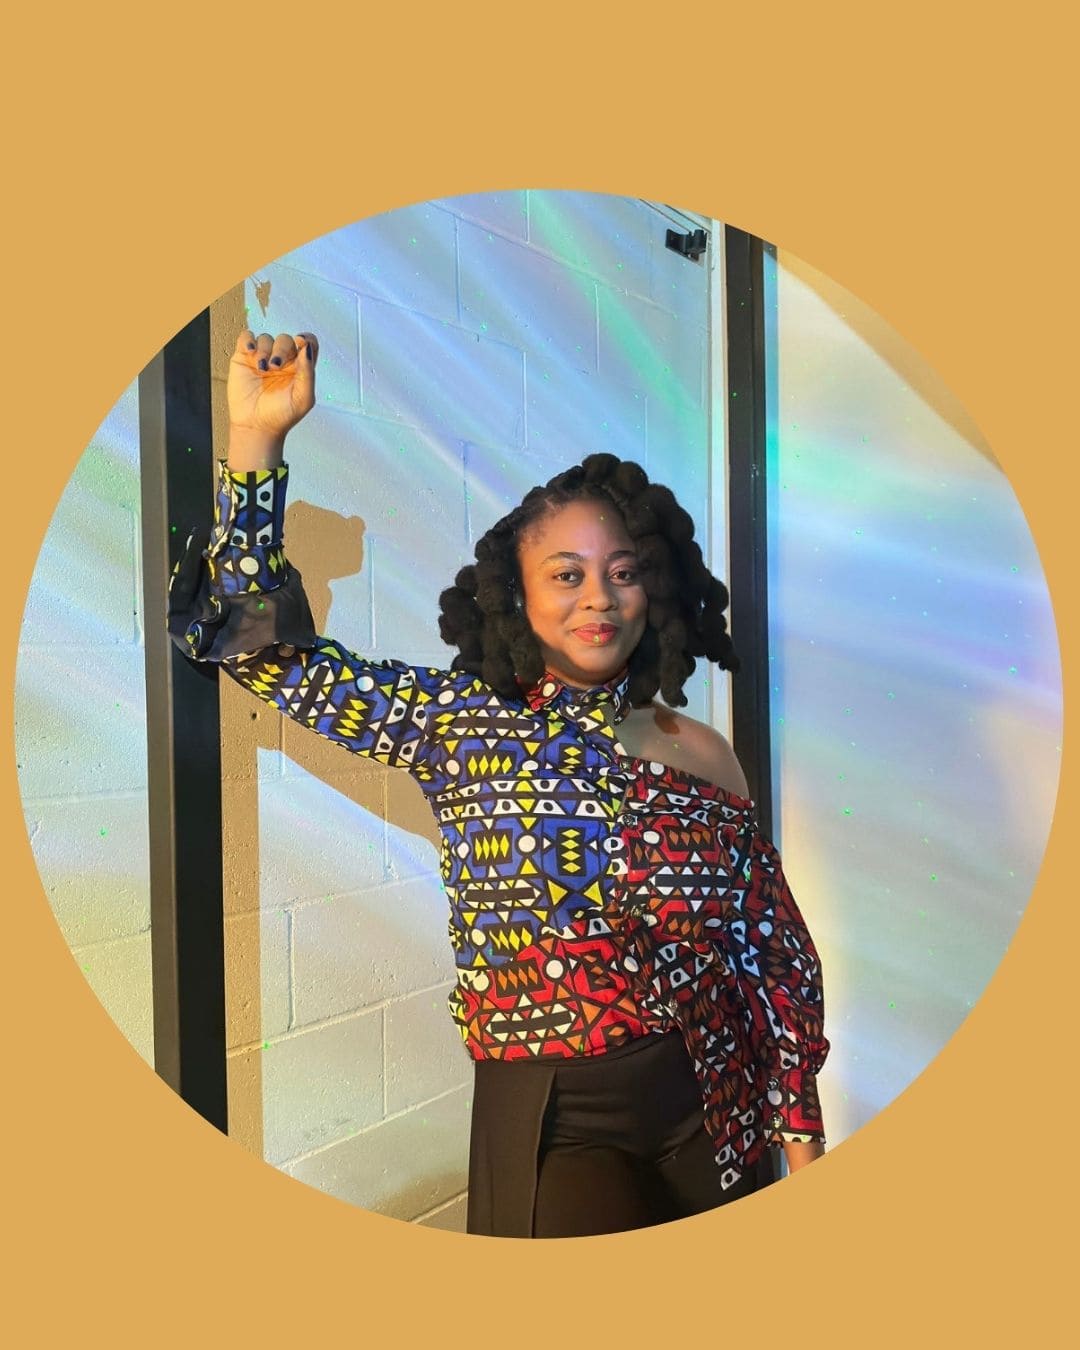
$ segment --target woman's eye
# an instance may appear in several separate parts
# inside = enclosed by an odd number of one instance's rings
[[[610,575],[612,580],[621,584],[634,584],[639,578],[639,570],[634,568],[621,568]],[[575,584],[581,580],[581,573],[575,570],[567,570],[552,574],[552,579],[558,582],[564,582]]]

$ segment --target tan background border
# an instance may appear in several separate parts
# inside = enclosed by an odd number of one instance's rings
[[[7,81],[8,243],[5,253],[7,436],[3,684],[11,691],[18,622],[36,552],[62,486],[101,419],[142,365],[196,310],[286,249],[364,215],[443,195],[529,186],[611,192],[663,200],[718,217],[788,248],[856,293],[922,353],[972,416],[1010,478],[1034,531],[1056,606],[1067,678],[1075,655],[1074,395],[1077,214],[1070,206],[1070,54],[1057,5],[1035,2],[991,20],[987,6],[864,3],[772,6],[750,21],[689,9],[490,5],[406,7],[396,22],[379,7],[186,5],[160,11],[161,33],[147,34],[148,10],[25,11],[7,30],[15,76]],[[401,1336],[525,1346],[614,1334],[640,1344],[659,1333],[686,1343],[870,1344],[1025,1339],[1073,1322],[1058,1217],[1071,1227],[1074,976],[1076,872],[1069,847],[1077,776],[1065,772],[1050,849],[1028,912],[990,988],[951,1043],[906,1093],[823,1162],[749,1203],[660,1229],[543,1247],[417,1229],[350,1208],[264,1167],[192,1115],[144,1066],[90,994],[44,900],[18,810],[8,692],[4,704],[7,943],[3,992],[20,1030],[5,1046],[5,1208],[15,1240],[4,1322],[21,1324],[17,1344],[204,1345],[396,1343]]]

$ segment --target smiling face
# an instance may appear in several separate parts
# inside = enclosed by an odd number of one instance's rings
[[[583,498],[552,510],[526,530],[518,541],[518,558],[523,585],[526,617],[538,640],[547,670],[565,683],[581,688],[606,682],[622,671],[645,631],[648,600],[640,578],[636,552],[617,509],[611,503]]]

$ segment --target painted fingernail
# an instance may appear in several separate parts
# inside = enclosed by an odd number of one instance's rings
[[[248,350],[256,350],[256,342],[250,342],[246,345]]]
[[[270,365],[280,366],[282,362],[282,357],[276,356],[271,359]]]
[[[258,369],[265,371],[268,369],[268,363],[266,358],[261,358],[258,362]]]
[[[306,345],[306,356],[309,361],[313,360],[313,355],[312,346],[309,341]]]

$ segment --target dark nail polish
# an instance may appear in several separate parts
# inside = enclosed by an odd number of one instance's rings
[[[258,369],[265,371],[268,369],[268,363],[266,358],[261,358],[258,362]]]
[[[306,355],[308,360],[311,361],[313,360],[313,355],[312,346],[310,342],[306,346]]]
[[[270,365],[271,364],[275,366],[280,366],[282,362],[282,358],[276,356],[271,359]]]
[[[247,350],[255,350],[257,344],[253,342],[249,342],[247,345]]]

